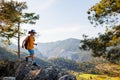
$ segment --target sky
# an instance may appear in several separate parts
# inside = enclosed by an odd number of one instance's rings
[[[36,23],[35,25],[22,25],[22,28],[24,28],[28,30],[35,29],[36,31],[40,36],[38,37],[36,37],[36,42],[42,42],[42,43],[58,41],[58,40],[62,40],[70,38],[84,39],[82,37],[83,34],[90,35],[88,36],[93,37],[97,36],[98,33],[101,32],[103,33],[105,29],[102,27],[92,27],[95,25],[91,25],[88,19],[88,15],[87,13],[88,9],[94,5],[96,3],[100,1],[98,0],[20,0],[18,1],[23,1],[27,2],[28,7],[27,12],[36,12],[34,13],[39,14],[40,18]],[[20,39],[22,40],[21,41],[25,38],[24,37]]]

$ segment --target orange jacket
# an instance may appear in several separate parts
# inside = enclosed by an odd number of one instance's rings
[[[28,36],[27,38],[26,36],[25,42],[26,41],[28,41],[28,42],[27,49],[29,50],[34,49],[34,42],[35,40],[33,36]],[[28,38],[29,37],[29,42],[28,39]]]

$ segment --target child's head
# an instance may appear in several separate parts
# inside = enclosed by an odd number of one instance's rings
[[[32,29],[32,30],[28,32],[30,35],[35,35],[36,33],[36,31]]]

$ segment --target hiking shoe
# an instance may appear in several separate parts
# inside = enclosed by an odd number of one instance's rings
[[[31,65],[38,66],[35,62]]]
[[[24,58],[26,59],[26,62],[28,62],[28,57]]]

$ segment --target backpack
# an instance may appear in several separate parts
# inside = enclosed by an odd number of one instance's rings
[[[28,40],[26,40],[24,46],[26,50],[27,48],[27,46],[29,42],[30,36],[28,36]]]

